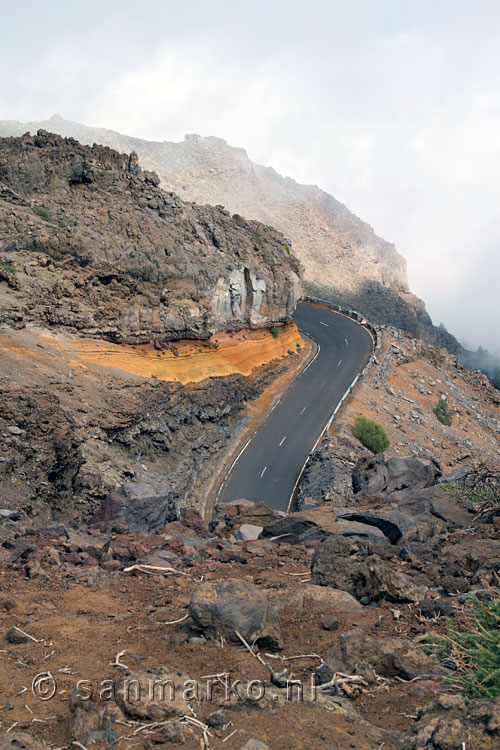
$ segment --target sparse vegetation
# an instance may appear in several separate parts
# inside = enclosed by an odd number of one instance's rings
[[[452,422],[452,418],[454,413],[449,407],[447,400],[441,397],[433,410],[437,418],[443,425],[447,426],[451,426]]]
[[[274,326],[270,329],[271,335],[272,333],[273,338],[277,339],[279,337],[280,333],[281,332],[279,327],[278,326]]]
[[[290,255],[291,254],[291,250],[289,245],[286,243],[285,242],[284,247],[288,255]]]
[[[500,652],[500,597],[488,602],[484,602],[472,596],[470,606],[466,612],[460,627],[457,627],[451,619],[447,621],[447,633],[442,635],[429,635],[428,640],[435,654],[441,658],[452,658],[458,667],[455,674],[448,680],[464,688],[471,697],[492,700],[500,695],[500,662],[498,656]]]
[[[444,482],[442,485],[445,491],[453,495],[460,495],[475,505],[478,515],[484,519],[497,514],[500,506],[500,473],[491,469],[484,464],[466,473],[458,480],[451,482]]]
[[[142,289],[139,289],[139,294],[143,295],[144,297],[149,298],[151,297],[151,293],[148,289],[144,288],[140,288]]]
[[[46,221],[51,221],[52,217],[50,210],[43,206],[34,205],[32,209],[34,213],[38,215],[41,218]]]
[[[388,436],[382,426],[376,422],[360,414],[356,420],[353,429],[354,436],[367,448],[375,454],[384,452],[389,447],[390,443]]]
[[[0,270],[11,273],[15,274],[17,270],[15,265],[12,263],[6,263],[0,262]]]

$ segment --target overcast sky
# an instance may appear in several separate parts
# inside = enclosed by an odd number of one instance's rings
[[[246,149],[252,158],[302,182],[319,184],[370,224],[408,259],[411,289],[424,298],[436,324],[441,321],[466,344],[500,350],[500,154],[500,0],[268,0],[242,4],[212,0],[150,0],[147,4],[129,0],[13,2],[2,1],[2,44],[0,50],[0,119],[39,120],[57,113],[70,119],[149,139],[181,140],[186,133],[218,136]]]

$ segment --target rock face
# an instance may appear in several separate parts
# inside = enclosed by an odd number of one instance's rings
[[[268,647],[280,649],[284,646],[280,618],[263,593],[256,587],[244,580],[229,579],[218,583],[208,582],[198,587],[193,594],[190,605],[190,612],[196,624],[208,635],[214,637],[223,636],[232,643],[242,643],[236,634],[237,630],[249,643],[258,642]]]
[[[419,460],[415,458],[386,458],[383,453],[372,457],[363,457],[359,459],[352,474],[352,483],[354,492],[366,496],[378,494],[389,494],[409,488],[416,490],[434,485],[441,476],[441,471],[436,462]]]
[[[75,141],[41,131],[34,137],[0,139],[0,245],[2,278],[11,287],[0,309],[0,322],[15,323],[37,322],[118,341],[147,342],[154,339],[205,338],[228,327],[261,326],[291,319],[300,290],[300,263],[290,252],[283,236],[271,228],[230,214],[220,207],[196,206],[160,189],[157,175],[140,169],[136,154],[123,155],[101,146],[86,147]]]
[[[46,336],[40,343],[28,328],[13,332],[12,349],[2,348],[0,380],[0,433],[4,434],[0,452],[0,493],[2,504],[10,513],[0,521],[0,530],[15,523],[18,516],[36,518],[42,524],[47,517],[80,519],[92,515],[97,526],[107,529],[123,522],[136,530],[151,530],[176,517],[180,507],[187,504],[201,506],[204,488],[243,415],[243,404],[256,398],[281,368],[270,363],[250,377],[234,376],[215,378],[184,386],[143,378],[131,379],[117,371],[109,377],[97,368],[74,368],[66,363]],[[6,433],[6,426],[16,424],[24,432],[20,435]],[[266,510],[261,527],[276,517]]]
[[[356,554],[360,546],[346,537],[333,535],[324,540],[315,553],[311,566],[311,583],[341,589],[355,595],[359,600],[376,601],[383,599],[393,602],[419,602],[426,591],[422,588],[416,585],[408,576],[383,564],[379,557],[375,555],[369,556],[362,560]]]
[[[224,205],[232,212],[272,225],[287,237],[286,243],[304,264],[306,282],[310,291],[348,307],[361,310],[375,320],[393,324],[433,343],[456,350],[458,345],[455,339],[443,329],[433,326],[423,302],[409,291],[405,261],[393,245],[377,236],[373,229],[332,196],[315,186],[298,184],[292,179],[253,162],[242,148],[233,148],[220,138],[188,135],[180,143],[143,141],[107,129],[91,128],[56,116],[44,122],[36,123],[0,122],[0,135],[21,135],[27,131],[34,133],[40,128],[75,138],[86,144],[100,143],[126,153],[135,150],[145,167],[158,173],[161,186],[199,204]],[[261,289],[258,283],[253,294],[260,295]],[[225,276],[224,287],[234,282]],[[229,301],[226,292],[223,308]]]

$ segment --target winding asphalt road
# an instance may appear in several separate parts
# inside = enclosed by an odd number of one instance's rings
[[[219,494],[218,502],[223,503],[242,498],[257,501],[263,501],[271,507],[283,511],[287,511],[293,490],[304,464],[338,403],[353,380],[369,359],[372,349],[371,335],[356,322],[327,309],[307,303],[300,303],[297,307],[295,319],[300,330],[314,339],[319,346],[319,351],[315,358],[291,384],[274,407],[264,423],[242,448],[235,462],[230,466]]]

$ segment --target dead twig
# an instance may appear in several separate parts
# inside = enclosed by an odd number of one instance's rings
[[[306,659],[311,658],[319,659],[322,665],[324,661],[322,657],[316,653],[300,655],[284,656],[277,654],[271,654],[266,652],[266,657],[283,661],[294,660],[306,658]]]
[[[175,620],[169,621],[158,621],[157,625],[158,624],[165,625],[171,625],[180,623],[186,620],[189,616],[189,614],[187,614],[181,618]]]
[[[237,630],[235,633],[249,652],[251,654],[267,669],[270,675],[271,683],[278,687],[283,688],[287,687],[293,676],[291,675],[287,675],[287,668],[284,669],[279,673],[274,672],[272,666],[264,661],[258,652],[254,652],[252,648],[244,638]]]
[[[13,626],[15,630],[32,641],[36,643],[41,643],[46,647],[50,647],[52,644],[52,642],[48,642],[44,639],[38,639],[23,630],[16,626]]]
[[[109,663],[111,666],[126,670],[129,669],[127,665],[120,661],[120,658],[125,655],[126,651],[122,649],[122,651],[116,654],[114,662]]]
[[[368,687],[367,682],[361,677],[357,675],[350,675],[340,672],[336,672],[331,680],[328,682],[318,686],[318,689],[323,691],[332,688],[336,688],[340,687],[350,698],[354,693],[352,687],[357,687],[359,688]]]

